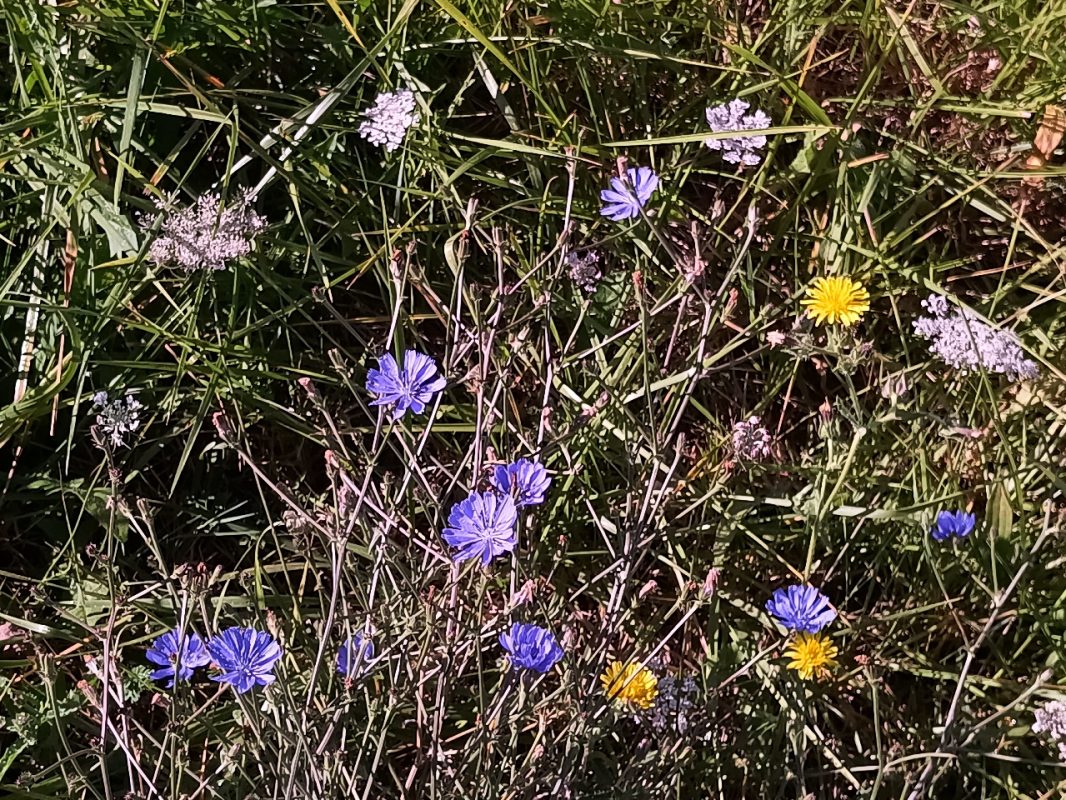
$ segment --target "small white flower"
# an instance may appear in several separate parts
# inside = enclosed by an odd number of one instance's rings
[[[1066,762],[1066,701],[1060,700],[1050,700],[1042,707],[1034,712],[1035,720],[1032,726],[1032,731],[1038,733],[1046,733],[1053,743],[1057,745],[1060,760]]]
[[[148,251],[148,259],[163,266],[177,266],[189,271],[198,269],[220,270],[225,268],[230,262],[251,252],[254,236],[265,227],[265,220],[251,208],[251,199],[247,194],[238,198],[223,209],[220,194],[207,193],[200,196],[193,205],[178,209],[169,208],[159,201],[157,206],[166,216]],[[144,228],[150,228],[154,221],[147,217],[141,220]]]
[[[732,445],[735,456],[739,459],[749,461],[762,461],[771,455],[771,436],[765,427],[761,425],[760,417],[752,416],[748,420],[735,423],[732,430]]]
[[[583,253],[573,252],[567,253],[566,262],[569,267],[569,275],[572,281],[586,292],[591,293],[595,291],[602,276],[600,265],[600,254],[596,251],[587,251]]]
[[[736,99],[728,103],[706,109],[706,117],[709,126],[714,133],[755,131],[772,127],[772,121],[763,111],[757,110],[752,114],[746,113],[750,106],[746,101]],[[762,156],[758,151],[763,149],[767,142],[766,136],[758,134],[721,139],[709,139],[704,142],[709,149],[722,152],[724,160],[730,163],[754,166],[760,163]]]
[[[409,89],[401,89],[394,92],[380,93],[375,100],[374,105],[364,112],[365,119],[359,127],[359,134],[370,143],[383,146],[388,153],[399,148],[409,128],[418,122],[418,117],[415,111],[415,96]]]
[[[107,391],[96,392],[93,398],[94,409],[98,410],[95,426],[103,436],[110,440],[112,446],[117,448],[126,445],[126,437],[141,427],[140,411],[145,407],[129,392],[121,399],[110,400]]]
[[[1011,381],[1033,379],[1040,373],[1037,364],[1025,356],[1018,338],[1013,332],[994,328],[980,320],[968,309],[955,308],[942,296],[932,295],[921,303],[929,314],[914,320],[912,324],[916,335],[929,341],[931,351],[945,363],[962,371],[985,371],[1004,375]]]

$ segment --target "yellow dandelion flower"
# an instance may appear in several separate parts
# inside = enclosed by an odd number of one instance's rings
[[[608,698],[622,704],[632,705],[642,709],[651,708],[658,693],[656,676],[648,669],[637,664],[624,664],[616,661],[599,677]]]
[[[869,294],[861,284],[846,277],[833,276],[826,278],[817,278],[800,305],[807,306],[807,314],[818,324],[825,322],[832,324],[840,322],[846,325],[851,325],[858,321],[862,314],[869,309]]]
[[[822,679],[828,676],[831,667],[837,666],[835,658],[838,654],[838,650],[825,635],[801,633],[790,643],[785,652],[792,659],[787,666],[791,669],[796,670],[800,677],[806,680],[816,677]]]

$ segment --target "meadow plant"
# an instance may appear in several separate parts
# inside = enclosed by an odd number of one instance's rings
[[[1066,708],[1041,676],[1063,656],[1061,445],[1064,238],[1060,92],[1052,75],[1062,30],[1032,3],[926,4],[902,24],[892,4],[694,3],[563,3],[517,11],[508,3],[182,3],[177,14],[148,13],[148,3],[5,3],[4,245],[2,370],[10,379],[0,429],[8,460],[0,508],[0,796],[46,800],[282,798],[645,800],[724,797],[1035,798],[1062,794],[1043,744],[1066,760]],[[982,298],[982,308],[1022,310],[1027,342],[936,295],[912,323],[897,316],[915,289]],[[706,96],[772,97],[775,118],[739,99],[703,111]],[[1005,376],[1005,380],[940,380],[951,369]],[[88,412],[82,393],[92,381],[107,387]],[[769,126],[789,129],[771,149]]]
[[[639,217],[642,211],[659,185],[659,178],[651,168],[646,167],[627,168],[625,178],[617,177],[610,178],[610,188],[601,190],[600,197],[604,204],[599,213],[614,221],[624,221]]]
[[[115,449],[126,445],[131,435],[141,427],[140,412],[144,407],[132,393],[126,393],[123,397],[111,399],[107,391],[100,391],[93,396],[93,406],[96,411],[95,426],[100,435]]]
[[[714,133],[733,132],[746,135],[740,135],[733,137],[708,139],[704,142],[709,149],[721,152],[723,160],[733,164],[752,166],[758,165],[762,159],[761,151],[767,143],[766,135],[747,133],[772,127],[772,122],[769,116],[759,109],[749,114],[750,103],[738,98],[727,103],[706,109],[706,119],[709,127]]]
[[[243,194],[223,207],[221,195],[212,191],[199,195],[192,205],[179,209],[161,201],[155,202],[163,219],[148,249],[148,259],[162,266],[174,266],[188,271],[205,270],[221,270],[251,252],[256,235],[265,228],[266,221],[253,210],[251,194]],[[153,226],[154,220],[147,216],[142,219],[142,226],[147,229]]]
[[[400,147],[409,128],[418,123],[418,116],[415,111],[416,102],[413,92],[408,89],[401,89],[391,92],[378,93],[373,105],[364,112],[365,119],[359,126],[359,135],[372,144],[381,146],[388,152],[392,152]]]
[[[912,322],[915,334],[929,341],[931,351],[947,365],[963,371],[982,371],[1003,375],[1013,382],[1035,378],[1039,373],[1036,363],[1025,356],[1015,333],[994,328],[979,319],[970,310],[952,307],[943,296],[931,295],[921,303],[928,313]]]
[[[452,559],[457,562],[477,558],[486,566],[495,558],[513,551],[517,543],[515,526],[518,518],[517,509],[513,498],[509,495],[491,491],[482,493],[474,493],[452,507],[448,520],[448,526],[443,531],[443,539],[456,550]]]

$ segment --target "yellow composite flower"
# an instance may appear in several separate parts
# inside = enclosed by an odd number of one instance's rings
[[[609,666],[600,678],[608,698],[620,703],[646,709],[652,706],[658,693],[656,676],[648,669],[637,664],[624,664],[616,661]]]
[[[827,278],[817,278],[800,304],[807,307],[807,314],[818,324],[825,322],[832,324],[839,322],[849,326],[858,321],[862,314],[869,309],[869,294],[861,284],[846,277],[831,276]]]
[[[837,666],[835,658],[838,654],[838,650],[826,635],[801,633],[786,647],[785,654],[792,659],[787,666],[797,672],[801,678],[808,680],[814,677],[822,679],[828,676],[831,667]]]

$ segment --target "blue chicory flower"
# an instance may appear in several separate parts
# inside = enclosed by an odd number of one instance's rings
[[[375,406],[383,405],[392,407],[391,420],[399,420],[409,409],[415,413],[422,413],[426,405],[432,402],[435,395],[445,387],[446,381],[439,373],[436,362],[429,356],[414,350],[407,350],[404,355],[402,370],[391,352],[378,357],[379,369],[369,369],[366,384],[367,391],[377,396],[369,405]]]
[[[509,464],[497,466],[492,477],[492,484],[500,492],[514,496],[517,508],[544,503],[545,494],[551,482],[551,478],[540,463],[523,458]]]
[[[337,659],[337,667],[339,672],[347,677],[352,677],[360,673],[374,658],[374,646],[370,638],[360,634],[356,634],[344,642],[339,649]]]
[[[170,678],[166,688],[172,688],[176,680],[190,681],[195,668],[207,665],[210,661],[210,656],[201,638],[196,634],[190,631],[183,634],[176,630],[166,632],[154,639],[151,646],[146,652],[146,659],[162,668],[150,672],[150,679],[155,680]]]
[[[474,493],[451,508],[447,526],[443,531],[443,537],[449,545],[458,549],[452,559],[457,562],[479,557],[486,566],[497,556],[513,551],[517,543],[515,528],[517,521],[517,511],[513,497],[490,492]]]
[[[651,168],[640,167],[627,169],[627,180],[617,177],[611,178],[610,183],[611,188],[602,190],[600,194],[604,206],[599,213],[615,221],[622,221],[640,216],[641,210],[646,204],[658,186],[659,178]]]
[[[942,541],[952,536],[963,538],[967,536],[974,530],[976,522],[975,515],[960,510],[939,512],[934,526],[930,532],[935,541]]]
[[[771,598],[766,604],[767,611],[783,626],[792,631],[811,634],[818,633],[835,619],[837,613],[830,607],[828,598],[814,587],[806,585],[791,585],[786,588],[776,590]]]
[[[542,673],[548,672],[564,655],[564,650],[550,630],[531,624],[514,622],[509,633],[500,634],[499,641],[504,650],[509,654],[512,665]]]
[[[212,658],[222,672],[211,680],[231,685],[239,693],[243,694],[256,685],[266,686],[274,682],[276,677],[273,673],[274,666],[282,656],[282,649],[276,640],[267,633],[250,628],[230,627],[208,641],[207,648]]]

